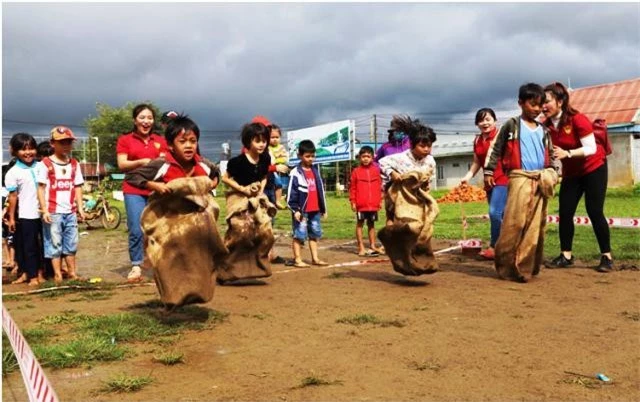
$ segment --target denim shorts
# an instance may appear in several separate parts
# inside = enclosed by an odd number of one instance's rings
[[[77,251],[78,241],[78,225],[77,218],[75,213],[67,213],[65,214],[51,214],[52,224],[44,223],[43,228],[44,250],[45,258],[59,258],[63,255],[75,255]]]
[[[313,212],[309,213],[302,213],[302,220],[299,222],[292,216],[293,228],[293,238],[303,243],[307,240],[307,238],[314,240],[320,239],[322,237],[322,233],[320,221],[321,216],[321,212]]]
[[[276,172],[274,174],[274,181],[276,188],[288,189],[289,178],[289,175]]]

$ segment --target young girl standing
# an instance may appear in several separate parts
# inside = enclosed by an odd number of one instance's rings
[[[503,172],[501,163],[498,163],[494,172],[494,180],[495,184],[493,186],[485,185],[485,190],[489,204],[490,230],[490,247],[480,252],[479,255],[489,260],[495,259],[495,252],[494,248],[500,233],[500,229],[502,224],[503,214],[506,203],[508,178]],[[473,162],[467,174],[462,178],[461,183],[464,184],[468,183],[483,166],[491,143],[494,139],[497,133],[496,118],[495,112],[489,108],[482,108],[476,113],[475,122],[480,131],[474,141],[474,153]]]
[[[154,159],[164,156],[167,150],[167,146],[164,138],[152,132],[154,125],[155,117],[153,109],[149,104],[140,104],[133,108],[132,114],[134,127],[132,131],[119,137],[117,143],[116,149],[118,169],[126,173],[145,165]],[[144,260],[143,235],[140,223],[140,218],[143,210],[147,204],[151,190],[138,188],[125,181],[123,184],[124,200],[127,217],[127,223],[129,242],[129,255],[132,267],[127,277],[128,281],[139,281],[142,275],[141,266]]]
[[[36,141],[32,136],[26,133],[17,133],[10,140],[11,154],[17,158],[17,162],[8,172],[5,179],[6,188],[9,192],[8,230],[15,233],[16,243],[16,259],[20,268],[24,274],[15,283],[29,282],[29,286],[36,286],[45,281],[41,270],[39,271],[41,260],[41,251],[40,238],[42,231],[42,226],[38,201],[38,195],[37,170],[39,165],[36,159]],[[19,205],[18,215],[16,220],[16,209]]]

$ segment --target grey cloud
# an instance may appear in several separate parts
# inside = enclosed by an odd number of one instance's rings
[[[379,4],[287,4],[53,3],[29,4],[7,3],[3,5],[3,118],[34,121],[80,123],[90,114],[95,114],[96,101],[118,106],[128,101],[152,100],[162,107],[188,112],[205,129],[235,129],[259,112],[286,126],[297,126],[377,113],[409,113],[474,110],[478,107],[514,103],[518,85],[530,81],[543,83],[571,78],[573,86],[584,86],[636,77],[640,72],[638,54],[640,10],[638,4],[535,4],[531,3],[511,4]]]

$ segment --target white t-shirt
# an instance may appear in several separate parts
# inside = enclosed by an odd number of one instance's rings
[[[52,168],[56,178],[51,183],[49,179],[50,172],[46,164],[42,163],[42,169],[39,169],[38,183],[46,184],[45,197],[47,208],[50,213],[74,213],[78,210],[75,201],[75,187],[81,186],[84,182],[79,163],[70,161],[65,164],[58,163],[50,158]],[[75,169],[75,176],[71,175]],[[76,166],[74,170],[73,166],[74,162]]]
[[[17,192],[18,196],[18,219],[40,219],[39,205],[37,198],[37,178],[42,168],[40,162],[34,162],[30,167],[18,160],[14,166],[7,172],[5,179],[5,186],[9,192]]]

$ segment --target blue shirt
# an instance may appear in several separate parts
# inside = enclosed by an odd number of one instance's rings
[[[543,140],[544,136],[543,126],[539,125],[534,130],[530,129],[521,119],[520,128],[520,144],[522,169],[526,171],[542,170],[544,168],[545,158],[545,152]]]

